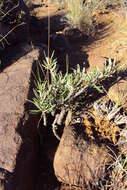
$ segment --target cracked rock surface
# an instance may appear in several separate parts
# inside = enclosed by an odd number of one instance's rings
[[[9,184],[14,172],[18,162],[18,157],[22,157],[20,154],[23,146],[24,149],[24,143],[29,144],[29,148],[28,152],[30,152],[28,159],[28,155],[23,156],[26,157],[21,161],[24,162],[25,161],[29,168],[30,163],[34,156],[34,144],[31,139],[33,138],[30,131],[24,132],[25,128],[28,128],[28,117],[26,120],[26,112],[28,108],[26,104],[26,99],[28,99],[28,94],[30,93],[31,77],[31,73],[33,65],[35,61],[35,57],[39,57],[39,48],[35,48],[35,49],[23,54],[24,55],[12,64],[4,69],[0,74],[0,190],[5,188],[8,183],[9,189],[11,189]],[[22,174],[18,177],[24,176],[23,172],[27,172],[27,168],[23,168],[21,172],[20,168],[19,170]],[[25,190],[25,186],[22,188],[22,184],[20,187],[21,188]],[[29,135],[25,136],[27,132]],[[20,163],[20,164],[22,168],[22,164]],[[17,183],[19,183],[17,179]]]

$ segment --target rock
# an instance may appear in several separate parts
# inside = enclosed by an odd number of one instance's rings
[[[68,39],[70,42],[70,43],[75,42],[79,42],[79,41],[83,40],[83,35],[81,31],[79,29],[75,28],[71,29],[73,28],[66,27],[64,31],[65,35]]]
[[[110,159],[106,147],[103,145],[100,146],[91,141],[85,138],[84,127],[79,125],[73,125],[65,127],[61,140],[55,155],[54,162],[54,166],[55,174],[59,181],[68,184],[76,186],[85,188],[90,186],[89,185],[91,184],[95,186],[99,184],[98,183],[99,179],[104,177],[105,167],[105,166],[109,161]]]
[[[28,6],[32,5],[36,5],[40,6],[44,3],[43,0],[29,0],[31,1],[26,1],[26,3]]]
[[[51,37],[51,48],[54,50],[59,52],[66,51],[67,47],[68,49],[68,44],[64,35],[62,34],[52,34]]]
[[[127,97],[127,90],[126,92],[127,86],[127,81],[122,79],[123,80],[121,80],[112,86],[110,88],[108,92],[108,96],[109,96],[111,100],[115,101],[117,105],[122,105],[123,107],[127,107],[127,101],[126,103]]]
[[[13,190],[14,186],[10,184],[14,184],[15,178],[18,185],[17,190],[21,189],[22,190],[29,189],[29,182],[25,182],[25,180],[29,181],[29,177],[25,175],[29,173],[32,177],[33,167],[33,162],[35,165],[35,161],[36,155],[35,146],[34,142],[37,135],[36,129],[37,123],[36,119],[33,117],[29,118],[27,115],[27,111],[30,107],[26,103],[26,99],[29,99],[31,95],[32,80],[31,75],[34,63],[39,54],[40,48],[35,48],[35,49],[26,54],[20,58],[11,65],[4,69],[4,71],[0,73],[0,132],[0,184],[2,184],[0,188],[6,187],[6,189]],[[17,172],[15,175],[15,170]]]

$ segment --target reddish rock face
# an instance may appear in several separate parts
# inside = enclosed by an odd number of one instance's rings
[[[102,146],[100,147],[92,142],[89,142],[89,141],[85,139],[85,136],[83,130],[83,126],[76,126],[75,125],[71,126],[65,127],[64,132],[62,137],[54,159],[54,167],[55,173],[59,181],[63,182],[64,183],[74,185],[80,187],[88,187],[89,185],[90,184],[97,185],[99,178],[103,177],[105,169],[105,166],[108,162],[110,160],[106,147]]]
[[[33,189],[29,187],[29,180],[28,176],[32,176],[33,168],[33,162],[34,164],[36,159],[35,141],[37,134],[36,128],[38,120],[37,122],[34,117],[28,118],[30,117],[26,117],[26,113],[29,108],[26,104],[26,100],[29,99],[29,95],[31,90],[31,74],[33,66],[35,60],[39,55],[39,49],[35,47],[35,49],[26,54],[19,59],[10,66],[5,69],[0,75],[0,134],[0,188],[4,189],[4,185],[8,185],[8,190],[14,189],[14,186],[11,187],[10,183],[12,176],[15,176],[13,181],[17,181],[13,183],[17,185],[16,189],[18,190]],[[16,169],[16,175],[14,173]],[[23,180],[28,180],[26,181]]]

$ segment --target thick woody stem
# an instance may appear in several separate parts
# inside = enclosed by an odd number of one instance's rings
[[[58,114],[56,114],[54,121],[52,125],[52,129],[54,134],[59,141],[60,139],[60,138],[57,132],[58,127],[62,126],[64,119],[66,115],[67,111],[65,107],[64,107],[60,110],[62,111]]]

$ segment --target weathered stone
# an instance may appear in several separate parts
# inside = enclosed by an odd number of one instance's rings
[[[127,98],[127,90],[126,92],[127,86],[127,81],[125,80],[120,80],[120,81],[112,86],[111,87],[108,92],[108,96],[119,105],[122,105],[126,107],[127,105],[127,100],[126,102]]]
[[[26,174],[30,168],[31,162],[33,162],[35,155],[34,145],[34,141],[36,134],[35,132],[37,124],[36,119],[34,123],[32,117],[30,121],[28,116],[26,118],[26,113],[29,108],[26,105],[26,100],[29,99],[29,95],[31,90],[31,74],[34,62],[39,55],[39,48],[36,48],[25,55],[16,61],[10,66],[5,69],[0,75],[0,133],[0,183],[2,184],[0,188],[4,188],[4,185],[8,184],[9,190],[11,189],[9,184],[12,174],[15,173],[15,168],[23,168],[18,170],[17,175],[19,179],[17,182],[19,187],[15,189],[29,189],[27,183],[27,188],[25,188],[26,184],[20,179],[25,180]],[[21,164],[21,156],[23,159]],[[22,153],[24,150],[24,154]],[[27,155],[28,152],[28,157]]]
[[[92,142],[87,139],[86,139],[83,126],[77,125],[73,125],[65,127],[58,149],[55,155],[54,162],[54,167],[55,173],[59,181],[72,185],[73,185],[84,188],[89,186],[89,184],[92,184],[96,186],[98,183],[99,179],[104,177],[105,167],[105,166],[108,162],[110,160],[108,154],[106,147],[102,146],[99,146],[93,142]]]

